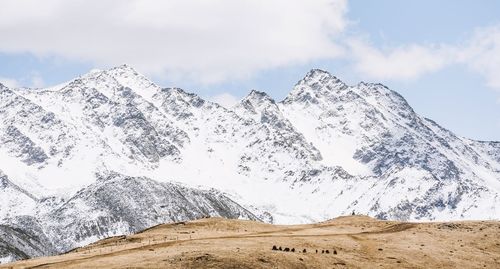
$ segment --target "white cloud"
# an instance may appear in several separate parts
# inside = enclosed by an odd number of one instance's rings
[[[230,108],[237,103],[240,99],[233,95],[229,93],[223,93],[216,95],[207,97],[207,100],[214,102],[215,102],[226,108]]]
[[[450,65],[462,65],[470,69],[484,77],[488,86],[493,88],[500,89],[500,25],[489,27],[479,28],[466,40],[461,44],[428,44],[424,45],[416,44],[410,44],[397,47],[381,49],[372,46],[369,42],[364,39],[352,39],[346,42],[356,70],[363,75],[371,78],[380,79],[405,80],[417,78],[425,74],[438,71]]]
[[[0,77],[0,83],[10,88],[26,87],[39,88],[45,86],[44,80],[42,78],[38,72],[32,72],[31,76],[29,77],[19,79],[3,77]]]
[[[448,64],[452,58],[452,49],[441,46],[420,46],[415,44],[383,50],[378,49],[370,45],[365,41],[355,39],[348,42],[353,57],[355,69],[361,73],[370,77],[380,79],[414,79],[426,73],[433,72],[442,68]]]
[[[459,54],[459,61],[465,64],[475,71],[482,75],[486,80],[488,86],[495,88],[500,89],[500,25],[477,29],[473,36]]]
[[[0,83],[10,88],[16,88],[20,86],[19,82],[15,79],[10,78],[0,77]]]
[[[460,64],[483,76],[488,86],[500,89],[500,26],[480,28],[461,44],[401,44],[394,47],[376,47],[366,40],[357,36],[346,37],[345,30],[348,24],[346,16],[348,0],[314,0],[310,1],[292,0],[172,0],[166,1],[144,0],[124,0],[120,1],[104,0],[45,0],[42,5],[39,0],[2,0],[0,6],[0,53],[20,53],[27,52],[41,57],[54,56],[91,63],[103,68],[127,63],[148,74],[171,80],[188,80],[204,83],[211,83],[250,77],[257,72],[279,67],[341,57],[351,60],[355,69],[364,77],[372,79],[407,80],[438,71],[450,65]],[[44,82],[34,74],[32,78],[8,81],[18,85],[40,87]]]
[[[31,74],[33,75],[30,77],[31,84],[28,86],[36,88],[40,88],[46,85],[43,79],[40,75],[39,73],[35,72]]]
[[[303,63],[317,59],[333,58],[342,53],[342,48],[332,40],[346,28],[345,14],[348,0],[317,0],[311,1],[289,0],[211,0],[173,0],[165,1],[143,0],[124,0],[120,1],[102,0],[45,0],[42,5],[39,0],[3,0],[0,9],[0,52],[27,52],[42,56],[56,56],[93,63],[99,65],[116,65],[126,62],[149,74],[166,75],[179,79],[187,78],[207,83],[251,76],[258,71],[287,65]]]

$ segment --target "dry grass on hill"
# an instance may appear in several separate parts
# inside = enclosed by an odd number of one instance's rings
[[[0,268],[500,268],[500,222],[488,221],[473,221],[438,223],[408,223],[376,220],[365,216],[348,216],[317,224],[303,225],[272,225],[256,222],[216,218],[202,219],[185,223],[165,224],[154,227],[134,235],[108,238],[63,255],[33,259],[0,266]],[[282,251],[272,250],[273,246],[281,247]],[[286,247],[295,251],[283,251]]]

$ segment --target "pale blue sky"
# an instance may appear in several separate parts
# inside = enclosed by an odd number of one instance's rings
[[[150,24],[139,33],[130,30],[132,35],[145,42],[159,42],[158,48],[140,44],[130,47],[117,36],[114,44],[112,33],[106,43],[108,29],[95,23],[86,25],[86,19],[99,22],[99,17],[94,18],[92,9],[80,11],[78,19],[84,25],[51,30],[55,24],[60,25],[61,21],[44,18],[40,19],[14,17],[16,7],[10,7],[11,20],[0,21],[1,44],[8,40],[9,44],[0,46],[0,81],[23,86],[48,86],[66,81],[94,68],[105,68],[127,62],[163,86],[177,86],[205,97],[212,97],[226,92],[239,99],[253,89],[263,90],[278,100],[282,99],[299,79],[311,68],[323,68],[351,85],[361,81],[381,82],[402,94],[419,114],[432,119],[459,135],[481,140],[500,140],[500,63],[495,62],[500,59],[500,1],[474,0],[407,1],[385,0],[372,1],[352,0],[345,3],[341,0],[336,1],[348,7],[321,8],[320,0],[317,9],[310,8],[297,2],[287,9],[287,1],[279,2],[275,7],[266,5],[246,7],[250,18],[249,23],[226,28],[220,31],[201,27],[219,18],[203,14],[192,14],[193,25],[181,25],[169,22]],[[58,35],[72,35],[76,30],[80,37],[88,42],[71,43]],[[226,12],[244,17],[247,13],[228,3]],[[229,47],[218,50],[219,43],[205,37],[206,34],[216,36]],[[146,50],[158,50],[158,58],[143,55],[140,50],[141,46]],[[281,52],[280,47],[292,44],[302,44],[303,40],[310,41],[301,46]],[[113,52],[118,51],[113,57],[107,57],[108,51],[100,51],[100,47],[111,46]],[[273,33],[289,31],[291,35],[277,34],[281,41],[270,41]],[[189,43],[202,43],[197,47],[183,46],[182,37]],[[360,42],[362,50],[355,50],[351,45],[353,40]],[[184,10],[191,10],[199,4],[195,1],[186,1],[190,4]],[[40,24],[46,27],[33,34],[29,30]],[[136,26],[128,24],[117,29],[126,32]],[[180,46],[169,47],[168,42],[179,39]],[[215,7],[213,12],[219,15],[226,6]],[[289,23],[289,18],[297,18],[299,24]],[[317,25],[308,22],[322,16]],[[48,8],[39,12],[51,14],[52,10]],[[323,14],[316,16],[317,10],[327,10]],[[287,23],[273,26],[275,20]],[[225,59],[225,53],[238,56]],[[156,38],[163,32],[166,40]],[[200,55],[188,56],[201,49]],[[411,67],[403,73],[401,66]],[[340,18],[340,24],[329,17]],[[413,46],[418,48],[415,53],[410,53]],[[229,17],[223,24],[232,24]],[[263,21],[255,26],[252,20]],[[287,14],[276,18],[277,12]],[[330,28],[323,32],[324,23]],[[314,27],[321,30],[307,32]],[[237,73],[231,70],[241,66]],[[0,11],[5,3],[0,1]],[[284,54],[274,59],[274,54]],[[198,23],[194,18],[202,16]],[[204,54],[216,56],[204,58]],[[267,51],[266,46],[276,49]],[[295,54],[306,55],[297,58]],[[71,11],[73,7],[63,7]],[[250,37],[247,42],[245,33]],[[164,47],[168,52],[161,52]]]

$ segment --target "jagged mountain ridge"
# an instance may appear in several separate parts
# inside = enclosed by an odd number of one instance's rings
[[[360,171],[392,185],[398,181],[417,181],[421,197],[399,202],[398,206],[389,210],[390,214],[379,212],[378,217],[419,218],[432,218],[429,209],[435,207],[463,213],[459,216],[464,218],[463,212],[479,205],[472,203],[470,207],[461,209],[457,206],[467,193],[476,193],[475,199],[481,197],[480,193],[488,192],[492,199],[494,212],[489,216],[498,217],[498,198],[499,184],[498,163],[493,152],[473,148],[470,144],[481,143],[458,137],[434,122],[417,115],[402,96],[380,84],[361,83],[354,86],[348,86],[330,74],[320,70],[312,70],[304,79],[299,82],[281,104],[281,110],[306,137],[312,143],[322,150],[323,156],[333,163],[338,163],[353,173]],[[384,199],[376,199],[371,202],[371,209],[377,211]],[[371,194],[370,197],[387,197],[392,192]],[[425,180],[432,184],[423,190]],[[324,153],[329,150],[333,153],[329,157]],[[411,197],[410,193],[402,193],[407,197]],[[344,151],[336,155],[335,150]]]
[[[198,219],[207,216],[214,216],[237,219],[261,220],[259,218],[233,201],[222,193],[213,189],[201,190],[167,182],[162,183],[143,177],[131,177],[115,173],[109,173],[97,176],[97,181],[77,192],[74,196],[67,200],[60,200],[56,197],[50,197],[34,202],[38,213],[34,215],[20,215],[4,219],[0,227],[0,260],[9,261],[65,252],[71,249],[91,243],[100,239],[112,236],[134,233],[161,223],[184,221]]]
[[[124,176],[136,178],[148,177],[158,182],[179,181],[193,187],[200,185],[220,189],[232,199],[263,219],[280,223],[319,221],[354,211],[383,218],[410,220],[419,219],[476,219],[497,218],[500,214],[500,142],[481,142],[459,137],[431,121],[416,114],[402,96],[380,84],[361,83],[350,87],[327,72],[313,69],[297,84],[283,101],[277,102],[263,92],[253,91],[235,106],[228,109],[177,88],[161,88],[129,66],[124,65],[107,70],[94,71],[57,87],[45,89],[10,89],[0,85],[0,166],[11,185],[28,195],[21,195],[11,187],[6,199],[10,205],[17,205],[20,196],[27,200],[22,208],[11,206],[0,210],[0,219],[11,219],[21,215],[38,219],[69,200],[109,171],[117,171]],[[105,203],[96,203],[96,210],[107,216],[114,216],[118,211],[108,210]],[[75,226],[70,229],[77,234],[82,227]],[[69,221],[80,222],[76,213]],[[125,195],[114,202],[129,201]],[[113,227],[117,232],[124,227]],[[173,208],[170,214],[179,214]],[[89,233],[89,237],[102,235]]]
[[[10,156],[21,160],[30,168],[38,166],[31,176],[37,178],[53,177],[52,173],[42,174],[50,166],[57,166],[56,173],[70,174],[76,163],[87,165],[76,182],[53,182],[58,187],[64,186],[74,191],[93,182],[96,170],[124,171],[128,175],[158,178],[166,173],[172,179],[190,184],[217,187],[241,197],[246,202],[255,190],[252,186],[271,187],[286,191],[293,189],[303,192],[329,188],[348,178],[347,186],[357,181],[365,182],[390,180],[413,169],[417,169],[420,177],[435,178],[435,187],[448,178],[455,182],[468,178],[464,184],[473,189],[487,189],[498,183],[498,151],[495,143],[482,143],[458,137],[429,120],[418,116],[400,95],[380,84],[361,83],[350,87],[327,72],[313,69],[300,81],[283,101],[277,103],[265,93],[253,91],[233,108],[228,109],[177,88],[162,89],[127,65],[108,70],[94,71],[57,88],[35,90],[5,89],[23,108],[12,114],[12,104],[8,104],[11,121],[5,123],[5,134],[28,139],[17,142],[23,146],[5,146],[11,151]],[[17,184],[31,192],[40,185],[48,185],[42,180],[27,182],[10,175]],[[419,214],[407,218],[433,218],[432,214]],[[29,158],[17,156],[11,152],[29,152]],[[186,169],[193,163],[199,163],[198,169]],[[238,178],[230,182],[223,178]],[[242,194],[242,189],[249,189],[248,193]],[[22,117],[30,112],[32,117]]]

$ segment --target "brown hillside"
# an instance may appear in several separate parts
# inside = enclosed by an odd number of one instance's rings
[[[134,235],[109,238],[63,255],[33,259],[0,266],[0,268],[500,268],[500,222],[489,221],[434,223],[408,223],[377,220],[362,216],[348,216],[317,224],[303,225],[272,225],[249,221],[212,218],[180,223],[159,225]],[[294,248],[296,252],[272,250],[273,246],[290,249]]]

